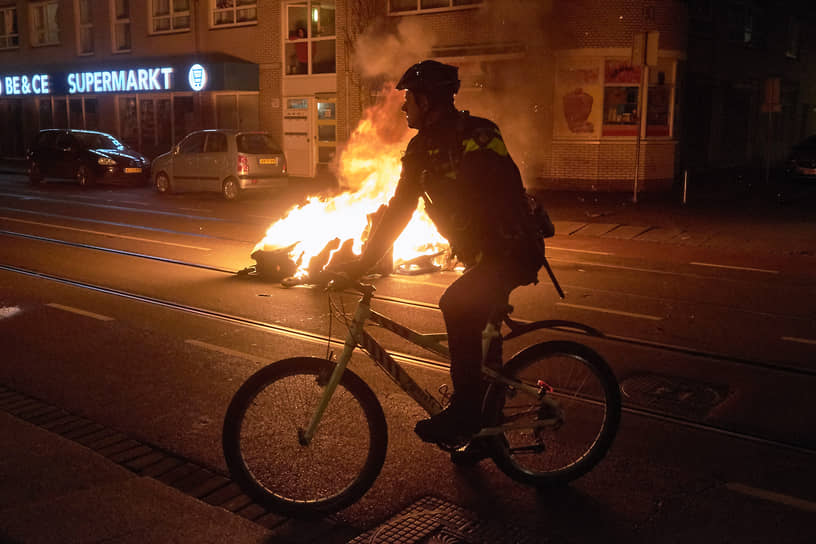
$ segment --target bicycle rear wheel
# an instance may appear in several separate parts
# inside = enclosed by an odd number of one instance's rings
[[[232,476],[244,492],[261,504],[280,513],[300,517],[330,513],[342,509],[359,499],[372,485],[383,465],[387,446],[387,429],[383,411],[375,395],[364,381],[347,369],[333,395],[311,442],[303,446],[299,439],[299,432],[307,427],[336,364],[323,359],[303,357],[281,360],[259,370],[241,386],[231,401],[225,417],[222,440],[226,462]]]
[[[509,378],[546,391],[543,395],[532,395],[516,388],[494,383],[488,391],[486,419],[489,425],[516,425],[520,427],[491,438],[494,461],[501,470],[516,481],[540,487],[562,484],[584,475],[602,459],[612,444],[619,424],[621,409],[620,390],[615,376],[605,361],[593,350],[576,342],[554,341],[535,345],[522,351],[505,364],[501,372]],[[553,401],[550,405],[544,399]]]

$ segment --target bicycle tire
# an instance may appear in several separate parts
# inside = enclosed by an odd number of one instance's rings
[[[313,440],[306,446],[299,444],[298,429],[306,427],[325,384],[335,367],[334,363],[324,359],[300,357],[281,360],[259,370],[242,385],[231,400],[225,416],[222,439],[226,463],[234,480],[245,493],[260,504],[279,513],[296,517],[323,515],[343,509],[358,500],[372,486],[384,463],[387,445],[387,425],[381,405],[369,386],[354,373],[346,369],[323,417]],[[253,420],[257,414],[261,423]]]
[[[534,345],[518,353],[503,366],[502,373],[505,377],[536,386],[539,379],[553,390],[546,393],[559,404],[564,420],[560,426],[549,428],[512,430],[490,437],[492,457],[496,465],[507,475],[518,482],[537,487],[563,485],[584,475],[599,463],[611,447],[618,429],[621,413],[621,398],[619,385],[611,369],[602,357],[591,349],[579,343],[566,341],[552,341]],[[486,395],[485,418],[488,426],[506,423],[527,415],[526,421],[550,418],[557,413],[535,398],[498,383],[492,383]],[[571,392],[571,385],[577,385],[583,376],[582,391]]]

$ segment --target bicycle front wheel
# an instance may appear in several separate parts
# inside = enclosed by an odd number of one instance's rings
[[[542,392],[536,395],[518,388],[494,383],[488,392],[488,422],[492,425],[503,425],[507,428],[502,435],[492,437],[494,461],[501,470],[516,481],[530,485],[541,487],[566,483],[584,475],[602,459],[612,444],[619,424],[621,409],[621,397],[617,380],[606,362],[593,350],[576,342],[554,341],[531,346],[508,361],[501,372],[510,379],[518,381]]]
[[[387,427],[382,409],[375,395],[364,381],[346,369],[318,426],[316,434],[308,444],[301,444],[300,433],[307,428],[336,364],[323,359],[303,357],[281,360],[259,370],[238,389],[227,410],[222,437],[225,460],[232,476],[242,490],[259,503],[280,513],[300,517],[335,512],[355,502],[370,488],[382,468],[387,446]]]

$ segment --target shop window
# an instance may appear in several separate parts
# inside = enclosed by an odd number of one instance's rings
[[[89,55],[94,53],[94,37],[92,7],[92,0],[75,0],[76,31],[77,39],[77,51],[79,55]]]
[[[212,10],[212,27],[244,24],[257,23],[257,8],[258,2],[254,0],[211,0]]]
[[[64,98],[55,98],[53,104],[53,121],[52,128],[68,128],[68,119],[67,100]]]
[[[52,104],[50,98],[38,100],[38,112],[39,128],[42,129],[53,127]]]
[[[139,143],[139,136],[137,110],[137,102],[135,97],[119,97],[118,101],[120,126],[119,129],[119,135],[123,142],[133,147],[138,147]]]
[[[398,13],[423,11],[432,10],[444,10],[473,7],[483,3],[483,0],[389,0],[389,13]]]
[[[639,93],[641,74],[641,67],[631,65],[629,61],[617,60],[607,60],[605,64],[603,126],[602,136],[637,136],[640,123],[639,106]]]
[[[100,128],[99,124],[98,107],[98,103],[97,99],[89,98],[84,98],[84,106],[85,128],[89,130],[97,130]]]
[[[331,73],[336,73],[336,45],[335,0],[311,0],[286,4],[287,40],[285,46],[285,71],[287,75],[301,75]]]
[[[227,129],[238,129],[238,117],[236,95],[216,95],[216,124],[218,128]]]
[[[81,129],[85,129],[84,123],[83,106],[81,98],[69,99],[69,128]]]
[[[112,28],[113,52],[126,52],[131,50],[131,28],[130,5],[129,0],[111,0]]]
[[[646,108],[646,137],[671,136],[671,127],[672,107],[675,93],[674,66],[674,61],[666,59],[660,59],[657,65],[649,68],[649,83]]]
[[[0,49],[7,49],[19,47],[19,36],[16,7],[12,6],[0,6]]]
[[[194,100],[192,96],[181,96],[177,95],[173,97],[173,119],[174,135],[173,140],[177,141],[195,129],[195,111]]]
[[[152,24],[151,25],[152,33],[165,33],[189,30],[191,27],[191,15],[190,6],[191,0],[150,0],[151,4]]]
[[[29,5],[29,9],[31,29],[31,40],[32,46],[54,45],[59,43],[58,9],[58,0],[50,0],[43,2],[33,2]]]
[[[260,128],[259,115],[259,98],[257,94],[250,94],[246,95],[238,95],[239,128],[246,130],[256,130]]]

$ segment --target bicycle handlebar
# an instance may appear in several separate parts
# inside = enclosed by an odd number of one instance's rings
[[[334,292],[343,291],[347,289],[352,289],[361,293],[365,294],[373,292],[376,288],[371,284],[364,284],[354,279],[343,273],[335,272],[327,270],[322,270],[321,275],[328,280],[326,283],[326,290]]]

